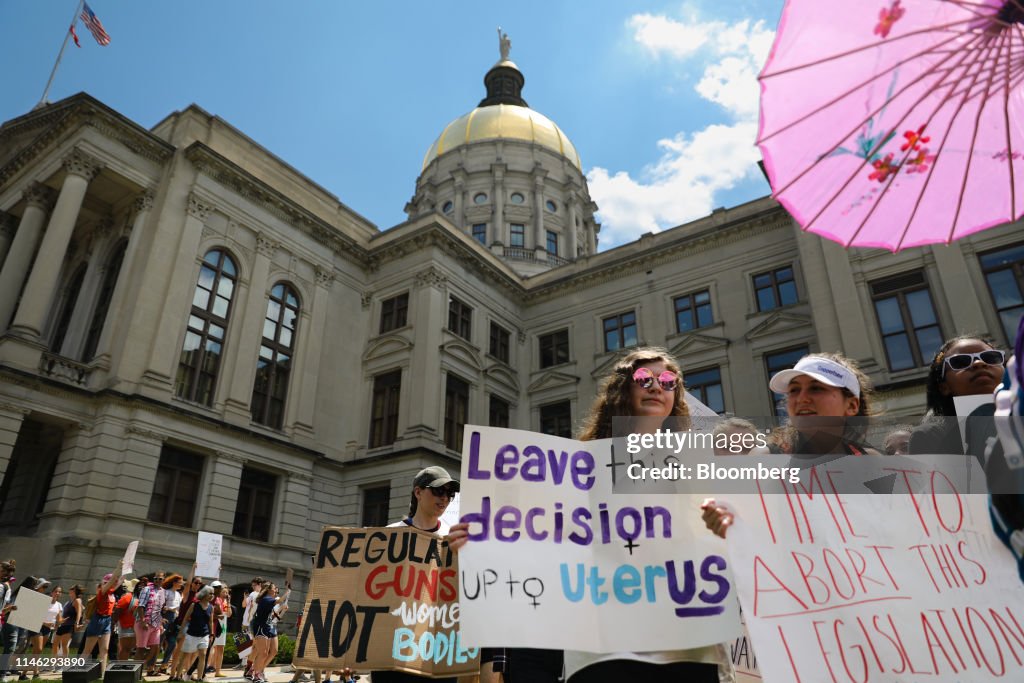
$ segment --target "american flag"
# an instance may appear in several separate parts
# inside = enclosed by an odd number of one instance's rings
[[[81,15],[84,24],[90,31],[99,45],[104,46],[109,45],[111,41],[110,37],[106,32],[102,24],[90,7],[87,2],[83,2],[83,7]]]

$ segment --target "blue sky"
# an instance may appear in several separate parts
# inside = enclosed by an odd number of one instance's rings
[[[482,76],[497,59],[497,25],[512,37],[511,57],[526,75],[525,97],[532,107],[556,121],[578,148],[600,211],[602,249],[699,217],[719,206],[731,206],[769,193],[754,163],[759,156],[753,146],[757,102],[754,76],[767,54],[783,0],[736,0],[732,2],[624,2],[612,0],[524,0],[513,3],[404,2],[185,0],[161,3],[120,0],[89,1],[113,40],[101,48],[79,21],[80,50],[70,43],[49,96],[51,102],[83,90],[147,128],[192,102],[230,123],[384,229],[401,222],[426,150],[448,122],[473,108],[483,95]],[[38,102],[76,5],[75,0],[0,0],[0,39],[6,63],[0,121],[24,114]]]

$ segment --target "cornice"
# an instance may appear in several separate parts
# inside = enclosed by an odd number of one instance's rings
[[[695,234],[681,236],[664,244],[649,244],[646,248],[630,250],[628,254],[602,265],[587,267],[582,270],[569,269],[565,276],[532,286],[527,282],[524,303],[535,303],[571,292],[585,290],[600,282],[645,273],[654,267],[677,261],[680,256],[705,253],[725,245],[749,239],[754,236],[789,226],[790,216],[781,207],[740,219],[726,225],[708,225]],[[684,229],[689,226],[684,225],[677,229]],[[620,248],[628,249],[629,245]]]
[[[292,200],[200,142],[194,142],[185,151],[185,156],[199,172],[209,177],[239,195],[257,204],[275,216],[304,232],[320,244],[364,267],[367,262],[367,250],[350,237]]]
[[[35,159],[57,143],[69,131],[78,126],[91,126],[105,136],[118,142],[134,153],[157,163],[162,163],[170,159],[174,152],[174,147],[141,128],[120,119],[116,113],[105,109],[89,98],[62,106],[58,104],[40,112],[27,115],[20,121],[4,126],[0,131],[0,143],[5,142],[15,135],[36,130],[42,131],[0,169],[0,186],[2,186]]]

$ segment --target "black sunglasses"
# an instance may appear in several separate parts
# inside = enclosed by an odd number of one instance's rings
[[[455,487],[441,487],[427,487],[428,490],[435,496],[439,498],[447,496],[451,500],[458,491]]]
[[[987,350],[981,352],[956,354],[948,356],[944,361],[944,365],[955,371],[961,371],[967,369],[974,363],[975,359],[979,359],[983,362],[989,365],[1004,365],[1005,353],[1000,350]],[[945,366],[943,370],[943,376],[945,373]]]

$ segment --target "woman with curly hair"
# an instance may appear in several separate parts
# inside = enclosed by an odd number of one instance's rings
[[[624,356],[602,383],[578,439],[586,441],[613,437],[613,424],[617,432],[654,432],[669,418],[681,418],[688,424],[689,414],[680,366],[665,348],[641,347]],[[604,654],[570,651],[564,652],[564,669],[568,683],[602,683],[606,681],[685,681],[695,683],[719,683],[719,665],[729,668],[727,653],[721,645],[683,650],[647,652],[624,652]],[[509,649],[506,679],[509,683],[555,683],[563,669],[563,652],[553,650]],[[468,524],[453,525],[449,539],[449,546],[456,550],[467,542]],[[614,424],[615,418],[627,418],[626,424]]]

